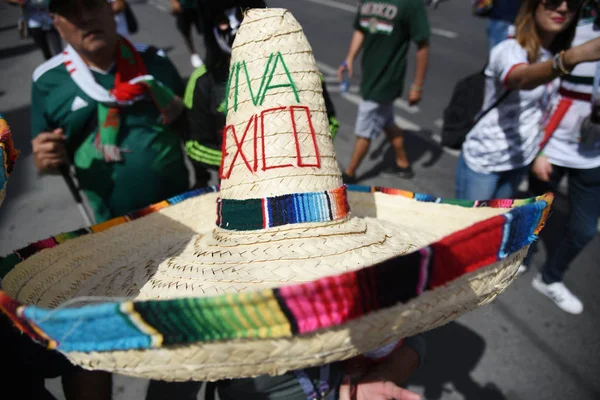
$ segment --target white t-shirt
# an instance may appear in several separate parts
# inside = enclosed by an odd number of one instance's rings
[[[532,162],[538,152],[543,133],[540,127],[551,108],[550,101],[558,89],[559,79],[531,90],[512,91],[502,102],[483,117],[468,133],[462,148],[465,161],[472,170],[482,173],[502,172],[525,166]],[[515,66],[528,63],[526,51],[513,39],[507,39],[494,47],[490,54],[490,61],[485,71],[486,79],[484,102],[482,110],[486,110],[506,89],[504,83],[509,73]],[[548,50],[541,49],[538,61],[546,61],[553,56]]]
[[[591,102],[573,99],[570,107],[544,149],[544,153],[552,164],[577,169],[590,169],[600,166],[600,150],[588,150],[580,149],[579,143],[581,122],[591,113]],[[569,76],[561,80],[561,87],[574,92],[591,94],[593,89],[592,81],[596,71],[596,62],[578,64]],[[581,20],[577,28],[573,44],[575,46],[596,38],[600,37],[600,29],[594,27],[593,19]]]

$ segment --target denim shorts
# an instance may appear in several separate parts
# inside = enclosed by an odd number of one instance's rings
[[[355,134],[360,137],[368,139],[373,139],[379,135],[383,130],[394,122],[394,108],[393,103],[380,103],[369,100],[362,100],[359,104],[355,129]]]

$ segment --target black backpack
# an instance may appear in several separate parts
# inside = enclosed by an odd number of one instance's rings
[[[453,149],[461,149],[463,143],[467,134],[479,119],[480,119],[495,107],[511,92],[507,89],[490,107],[482,112],[482,106],[484,98],[485,82],[486,77],[483,70],[461,79],[455,86],[450,101],[443,114],[443,123],[441,135],[441,142],[442,146]]]

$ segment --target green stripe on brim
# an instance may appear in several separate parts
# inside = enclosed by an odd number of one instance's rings
[[[4,278],[14,267],[22,261],[18,254],[14,253],[2,258],[0,258],[0,280]]]

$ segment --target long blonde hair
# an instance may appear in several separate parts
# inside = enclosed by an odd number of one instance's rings
[[[533,63],[537,61],[541,46],[541,41],[535,19],[535,14],[538,6],[542,0],[524,0],[521,6],[515,22],[516,32],[516,40],[527,52],[529,62]],[[551,45],[549,50],[554,54],[569,48],[573,39],[579,17],[579,9],[567,28],[563,31],[557,34]]]

